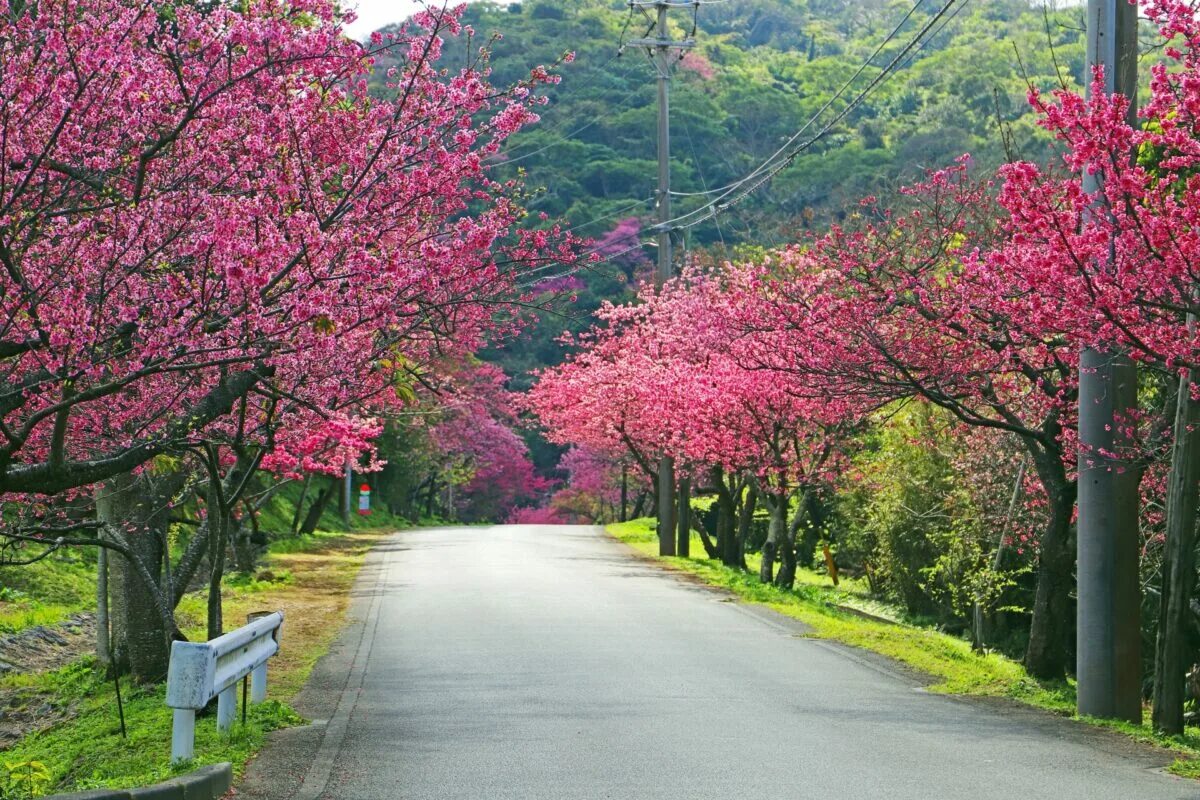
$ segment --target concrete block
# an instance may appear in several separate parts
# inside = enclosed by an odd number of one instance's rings
[[[184,791],[182,785],[174,781],[169,781],[164,783],[142,788],[131,790],[130,795],[133,800],[184,800]]]
[[[204,774],[211,780],[214,800],[223,796],[231,788],[233,775],[231,763],[225,762],[200,768],[195,774]]]

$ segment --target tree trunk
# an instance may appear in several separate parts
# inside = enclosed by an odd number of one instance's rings
[[[227,541],[227,533],[229,529],[229,519],[220,485],[220,475],[212,475],[210,482],[210,490],[208,501],[211,539],[209,549],[211,568],[208,591],[207,612],[207,638],[211,640],[223,634],[223,615],[221,587],[226,557]]]
[[[310,507],[300,528],[300,535],[308,535],[315,531],[323,514],[333,497],[336,487],[335,483],[330,483],[320,491]]]
[[[640,492],[636,498],[634,504],[631,518],[634,519],[642,518],[647,497],[647,492]]]
[[[768,509],[770,516],[768,535],[762,549],[759,577],[763,583],[771,583],[775,580],[774,569],[776,557],[781,554],[781,547],[785,534],[786,522],[785,518],[786,510],[785,502],[779,497],[766,492],[762,492],[762,498]]]
[[[621,472],[620,495],[620,513],[619,522],[628,522],[628,465],[622,462]]]
[[[1167,514],[1154,678],[1152,720],[1154,728],[1169,734],[1183,734],[1184,728],[1185,676],[1190,664],[1192,653],[1187,641],[1191,619],[1190,603],[1195,577],[1194,555],[1197,515],[1197,482],[1200,477],[1200,412],[1191,395],[1196,370],[1189,369],[1180,380],[1174,427],[1174,436],[1167,502]]]
[[[714,542],[703,520],[693,515],[692,518],[692,527],[699,534],[706,553],[707,558],[716,560],[720,558],[720,551],[716,542]]]
[[[658,481],[658,504],[657,508],[659,552],[660,556],[676,556],[676,523],[674,457],[664,456],[660,461]]]
[[[126,474],[107,481],[97,493],[96,503],[99,520],[113,532],[120,532],[122,542],[131,552],[110,565],[110,574],[119,573],[118,581],[110,581],[110,595],[115,584],[120,588],[120,598],[116,604],[119,620],[114,619],[114,661],[119,666],[127,659],[131,678],[138,683],[150,685],[165,679],[169,657],[169,643],[175,627],[164,618],[165,598],[160,593],[167,525],[167,494],[160,489],[158,480],[147,474],[136,477]]]
[[[685,558],[690,556],[691,521],[692,517],[690,505],[691,493],[691,480],[685,477],[679,480],[678,485],[677,536],[677,555]]]
[[[723,471],[719,468],[713,468],[712,474],[714,486],[717,492],[718,513],[717,518],[717,545],[720,551],[720,557],[723,564],[734,567],[738,566],[737,544],[735,529],[735,514],[734,499],[725,479]]]
[[[745,497],[739,512],[737,539],[738,543],[737,556],[737,565],[742,569],[747,569],[745,555],[754,515],[758,501],[758,492],[754,482],[749,482],[745,490]]]
[[[299,498],[295,507],[292,521],[290,527],[290,533],[295,536],[298,532],[301,524],[303,513],[303,508],[309,492],[313,478],[312,474],[308,473],[305,477]]]
[[[432,517],[433,513],[437,490],[437,482],[436,477],[431,477],[425,502],[425,514],[427,518]]]
[[[791,527],[793,541],[797,542],[796,554],[798,563],[807,567],[812,565],[816,555],[817,545],[823,535],[826,515],[825,507],[818,492],[811,488],[803,493],[802,499]],[[807,523],[802,532],[798,529],[806,519]]]
[[[1071,540],[1071,520],[1076,494],[1076,484],[1064,477],[1061,459],[1053,455],[1040,452],[1035,455],[1035,464],[1047,494],[1049,518],[1041,539],[1034,604],[1024,664],[1032,676],[1044,679],[1059,679],[1064,677],[1069,663],[1073,613],[1070,596],[1073,581],[1074,551]]]
[[[772,509],[772,527],[778,528],[778,537],[776,547],[780,560],[779,570],[775,577],[775,585],[781,588],[792,589],[795,580],[797,565],[795,545],[792,535],[792,530],[788,524],[788,517],[789,499],[787,495],[780,495],[775,500],[778,510]]]
[[[252,528],[243,523],[232,526],[232,543],[234,554],[234,567],[237,573],[244,575],[253,574],[257,565],[259,547],[255,542],[256,536]]]
[[[109,619],[108,550],[104,547],[99,547],[97,555],[97,587],[96,596],[97,606],[95,640],[95,645],[97,661],[106,671],[112,669],[112,660]]]

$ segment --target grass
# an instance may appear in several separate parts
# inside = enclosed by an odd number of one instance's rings
[[[729,591],[746,602],[765,606],[810,626],[810,636],[837,642],[881,654],[930,677],[929,691],[958,695],[1007,698],[1089,724],[1114,730],[1139,741],[1170,749],[1179,756],[1169,770],[1182,776],[1200,779],[1200,735],[1165,736],[1154,731],[1147,722],[1141,725],[1076,716],[1074,682],[1040,682],[1027,674],[1022,665],[997,653],[975,654],[967,641],[930,628],[893,621],[878,621],[853,613],[865,602],[882,611],[886,605],[865,597],[865,588],[852,582],[836,589],[819,573],[801,570],[795,589],[785,590],[758,582],[756,570],[748,574],[707,558],[697,538],[690,551],[703,555],[690,557],[659,557],[654,519],[646,518],[607,526],[609,533],[642,555]],[[880,615],[902,621],[903,614],[895,610]]]
[[[0,634],[15,633],[33,626],[57,624],[76,612],[95,609],[95,558],[90,554],[66,552],[57,554],[28,567],[0,567]]]
[[[30,735],[2,754],[4,763],[43,762],[51,772],[53,791],[74,791],[92,788],[124,788],[157,782],[177,772],[206,764],[230,760],[239,772],[273,729],[303,722],[288,705],[337,634],[350,601],[350,588],[369,548],[389,531],[379,528],[337,533],[323,532],[274,544],[262,567],[254,576],[230,577],[222,596],[227,629],[238,626],[252,610],[282,610],[285,616],[281,652],[271,662],[268,702],[251,708],[246,724],[236,723],[230,735],[221,735],[215,729],[215,714],[197,719],[195,761],[175,769],[169,764],[171,710],[164,705],[165,687],[139,688],[122,679],[128,739],[121,738],[113,684],[103,678],[89,657],[55,671],[31,675],[13,675],[0,679],[0,688],[17,690],[18,697],[72,711],[70,719],[42,732]],[[204,639],[205,599],[201,592],[186,597],[177,612],[181,627],[189,637]]]

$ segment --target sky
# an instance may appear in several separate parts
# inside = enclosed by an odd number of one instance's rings
[[[347,33],[355,39],[362,39],[375,30],[391,23],[402,21],[424,5],[418,0],[345,0],[345,7],[355,7],[360,18],[352,25],[347,27]],[[450,5],[457,5],[460,0],[454,0]],[[438,6],[442,5],[441,0],[435,0]]]
[[[393,22],[398,22],[406,18],[421,6],[416,0],[349,0],[344,5],[348,7],[356,7],[359,19],[347,28],[347,33],[354,38],[361,39],[373,31]]]

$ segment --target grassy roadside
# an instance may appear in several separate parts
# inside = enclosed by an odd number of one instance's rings
[[[1179,756],[1169,770],[1185,777],[1200,778],[1200,735],[1190,733],[1180,737],[1167,737],[1154,732],[1148,724],[1135,725],[1075,716],[1075,684],[1041,682],[1028,675],[1020,664],[998,654],[978,655],[966,641],[929,628],[865,618],[849,609],[859,609],[864,601],[856,591],[843,591],[820,583],[813,573],[800,576],[794,589],[789,591],[760,583],[755,575],[735,570],[707,558],[697,537],[690,550],[701,555],[687,558],[658,556],[654,519],[646,518],[607,526],[608,533],[643,556],[669,568],[693,575],[706,583],[729,590],[744,601],[765,606],[812,627],[811,637],[831,640],[884,655],[931,677],[930,691],[958,695],[1007,698],[1085,723],[1116,730],[1137,740],[1170,749]]]
[[[285,540],[273,548],[254,578],[229,579],[224,595],[224,611],[228,628],[240,624],[251,610],[283,610],[285,617],[280,654],[272,660],[268,702],[252,708],[244,726],[239,721],[229,736],[217,734],[214,714],[198,719],[196,730],[196,760],[185,768],[231,760],[238,772],[259,747],[270,730],[303,722],[288,705],[337,634],[349,605],[351,586],[371,546],[393,529],[377,528],[335,533],[320,532],[298,540]],[[152,783],[176,773],[169,764],[171,714],[164,702],[165,688],[139,689],[121,681],[128,739],[122,738],[112,682],[103,680],[88,657],[56,671],[29,675],[10,675],[0,679],[0,687],[25,691],[36,702],[72,709],[69,721],[27,737],[2,754],[6,765],[41,761],[51,773],[45,791],[73,791],[101,787],[122,788]],[[203,638],[204,598],[198,594],[185,598],[177,613],[184,632]],[[6,776],[0,770],[0,787]]]

